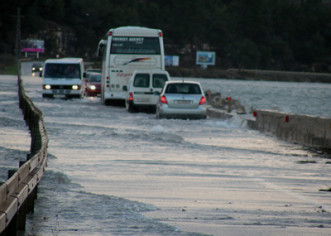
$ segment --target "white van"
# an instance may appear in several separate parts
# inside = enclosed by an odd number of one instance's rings
[[[77,97],[79,98],[83,96],[85,89],[85,82],[83,78],[84,72],[84,63],[82,58],[64,58],[60,59],[49,59],[45,61],[44,66],[43,73],[42,96],[45,97],[54,97],[55,95],[59,95],[67,97]]]
[[[136,70],[130,78],[127,90],[126,101],[126,109],[130,112],[135,112],[138,108],[143,109],[151,109],[155,112],[156,105],[159,98],[159,95],[166,81],[170,81],[170,77],[167,71],[163,70]]]

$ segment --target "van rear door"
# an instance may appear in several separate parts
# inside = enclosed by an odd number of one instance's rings
[[[135,104],[149,104],[151,103],[151,99],[153,92],[153,90],[151,86],[151,81],[150,74],[148,73],[136,73],[133,81],[134,93],[133,95]]]

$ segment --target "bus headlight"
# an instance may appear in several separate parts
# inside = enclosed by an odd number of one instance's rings
[[[50,90],[51,89],[51,85],[46,84],[42,86],[44,87],[43,88],[46,90]]]
[[[79,87],[81,86],[77,85],[72,85],[72,90],[79,90]]]

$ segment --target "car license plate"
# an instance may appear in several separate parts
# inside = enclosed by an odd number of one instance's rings
[[[72,92],[69,90],[53,90],[53,94],[58,95],[70,94]]]
[[[190,100],[176,100],[176,103],[179,104],[183,105],[188,104],[192,104],[192,101]]]
[[[150,99],[148,98],[136,98],[136,101],[139,102],[149,102]]]
[[[64,90],[53,90],[53,94],[55,94],[59,95],[64,94]]]

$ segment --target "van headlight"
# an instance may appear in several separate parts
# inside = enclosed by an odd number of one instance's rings
[[[51,85],[46,84],[44,85],[43,86],[45,90],[50,90],[51,89]]]
[[[77,85],[72,85],[72,90],[79,90],[79,87],[81,86]]]

